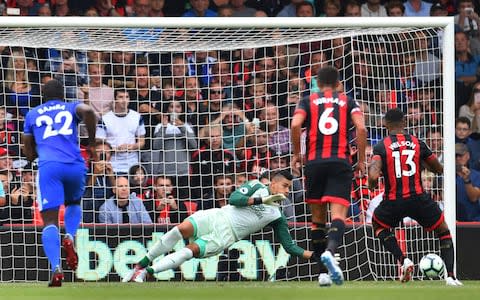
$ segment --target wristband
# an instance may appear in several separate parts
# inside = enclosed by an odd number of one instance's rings
[[[464,180],[464,184],[471,184],[471,179],[467,179],[469,180]]]
[[[263,203],[262,198],[260,197],[254,197],[253,200],[253,205],[259,205]]]

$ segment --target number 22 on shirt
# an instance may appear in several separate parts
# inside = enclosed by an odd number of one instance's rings
[[[45,130],[43,136],[43,140],[53,136],[62,135],[72,135],[73,133],[71,126],[73,119],[72,114],[68,111],[61,111],[56,114],[54,118],[50,116],[46,115],[42,115],[37,117],[35,123],[37,127],[41,127],[46,125]],[[59,128],[60,129],[54,129]]]

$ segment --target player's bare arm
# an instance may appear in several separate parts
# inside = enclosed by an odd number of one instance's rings
[[[443,165],[441,164],[436,156],[434,156],[424,161],[424,163],[425,167],[430,171],[435,173],[436,174],[443,174]]]
[[[26,134],[28,135],[23,134],[22,136],[23,144],[23,152],[25,155],[28,161],[32,161],[36,159],[38,155],[36,151],[36,144],[33,136]]]
[[[352,116],[352,121],[356,129],[356,133],[358,152],[358,163],[356,169],[361,174],[366,171],[366,162],[365,151],[367,143],[367,130],[365,124],[364,117],[363,113],[353,113]]]
[[[380,156],[376,155],[377,156],[372,157],[372,160],[369,166],[368,173],[368,186],[370,190],[374,190],[378,185],[378,180],[381,175],[382,166],[382,162]]]
[[[95,144],[96,127],[97,123],[97,118],[93,108],[85,104],[79,104],[76,108],[76,112],[78,116],[82,119],[86,126],[88,134],[88,139],[89,149],[91,154],[94,161],[99,161],[96,153]]]
[[[301,153],[301,129],[303,124],[305,120],[305,115],[301,113],[295,113],[292,120],[291,127],[291,139],[293,150],[293,154],[292,158],[291,163],[292,170],[296,171],[298,174],[299,170],[298,163],[302,164]]]
[[[139,136],[136,138],[136,142],[133,144],[122,144],[115,147],[115,151],[119,152],[136,151],[142,149],[145,144],[145,137],[143,136]]]

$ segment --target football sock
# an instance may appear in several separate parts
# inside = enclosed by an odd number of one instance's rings
[[[327,243],[327,238],[326,236],[327,232],[326,225],[324,224],[316,223],[312,223],[311,234],[312,248],[314,252],[314,255],[316,259],[319,263],[320,269],[319,273],[327,273],[327,270],[325,266],[320,262],[320,258],[321,254],[325,251]]]
[[[327,242],[326,236],[327,232],[325,224],[313,223],[312,226],[311,231],[312,247],[315,254],[319,256],[325,251]]]
[[[42,240],[44,252],[47,257],[49,261],[51,266],[52,272],[54,272],[57,266],[61,266],[60,261],[60,240],[58,227],[52,224],[45,227],[42,232]]]
[[[177,226],[172,229],[163,235],[151,248],[146,255],[150,262],[157,257],[168,252],[174,247],[177,242],[183,239],[183,237],[179,230]],[[142,267],[146,267],[147,263],[146,265],[141,265]]]
[[[146,256],[140,260],[138,264],[139,265],[143,268],[147,267],[150,263],[150,259]]]
[[[338,246],[341,244],[343,237],[345,229],[345,224],[343,220],[339,219],[336,219],[332,220],[330,228],[328,232],[328,239],[327,250],[328,250],[333,254],[335,254]]]
[[[393,233],[389,230],[385,229],[378,233],[378,237],[384,246],[386,250],[393,254],[394,258],[402,264],[405,257],[402,252],[398,244],[398,242],[396,238]]]
[[[150,275],[153,275],[154,273],[154,269],[153,271],[152,267],[147,267],[146,270]]]
[[[77,230],[79,227],[81,221],[82,215],[82,210],[80,205],[68,205],[65,209],[64,219],[65,229],[66,234],[70,235],[70,237],[74,240]]]
[[[166,256],[156,263],[151,267],[151,271],[155,273],[161,272],[166,270],[173,269],[179,266],[184,262],[188,260],[193,257],[193,253],[190,249],[185,247],[181,249]],[[147,267],[147,272],[149,272]]]
[[[443,232],[438,234],[440,242],[440,253],[442,258],[445,263],[446,268],[448,277],[452,277],[455,278],[454,273],[454,250],[453,243],[450,232],[449,230]]]

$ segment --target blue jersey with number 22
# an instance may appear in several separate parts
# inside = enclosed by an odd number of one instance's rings
[[[77,126],[80,121],[76,114],[76,108],[79,102],[71,102],[67,103],[59,100],[51,100],[46,103],[36,107],[28,112],[25,119],[24,132],[25,135],[33,135],[36,143],[36,149],[39,159],[39,166],[47,162],[80,163],[85,162],[81,156],[78,143]]]

